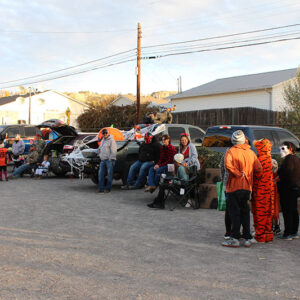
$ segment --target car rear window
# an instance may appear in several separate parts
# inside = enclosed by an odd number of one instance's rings
[[[279,135],[278,136],[280,141],[279,142],[281,146],[285,141],[292,142],[298,149],[299,147],[299,143],[295,137],[288,132],[281,130],[279,130],[275,132]]]
[[[25,137],[32,137],[36,135],[38,131],[39,130],[35,127],[33,127],[27,126],[29,127],[24,127],[25,135]]]
[[[193,143],[200,143],[202,142],[204,133],[200,130],[196,128],[192,127],[189,127],[189,131],[192,144]]]
[[[169,127],[168,130],[169,135],[171,139],[172,143],[175,142],[179,142],[180,138],[180,134],[183,133],[185,133],[185,128],[181,127]]]
[[[262,130],[254,130],[254,136],[255,140],[266,139],[268,139],[272,144],[273,145],[276,147],[277,146],[276,141],[273,134],[272,135],[272,130],[268,130],[264,129]]]
[[[212,128],[209,128],[206,133],[205,136],[203,143],[203,146],[208,147],[230,147],[232,146],[231,139],[233,132],[237,130],[236,128],[224,127],[216,127]]]

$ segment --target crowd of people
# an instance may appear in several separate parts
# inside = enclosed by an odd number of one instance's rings
[[[280,154],[283,160],[279,169],[277,161],[273,160],[271,155],[272,143],[267,139],[258,140],[253,143],[257,150],[258,156],[250,149],[249,141],[241,130],[234,132],[231,139],[233,146],[227,150],[221,160],[220,165],[226,199],[225,223],[226,231],[224,236],[225,240],[221,245],[227,247],[240,247],[242,240],[245,247],[249,247],[254,243],[272,243],[274,235],[280,232],[279,223],[279,201],[282,210],[284,223],[284,231],[280,238],[284,240],[291,240],[299,238],[298,232],[299,222],[299,216],[297,208],[297,200],[300,195],[300,158],[295,155],[296,147],[292,142],[284,142],[280,149]],[[249,201],[250,201],[255,232],[251,235],[250,224],[250,210]]]
[[[271,157],[272,144],[267,138],[252,142],[257,150],[257,156],[251,149],[250,142],[243,132],[239,130],[232,134],[231,141],[233,146],[227,149],[220,162],[221,175],[226,199],[225,224],[226,231],[222,245],[226,247],[239,247],[243,243],[244,247],[249,247],[254,243],[271,243],[275,235],[280,234],[279,203],[282,211],[284,223],[284,232],[280,237],[284,240],[298,239],[299,216],[297,208],[297,200],[300,195],[300,158],[295,154],[296,146],[290,142],[284,142],[280,149],[280,153],[283,160],[278,169],[278,162]],[[181,134],[178,150],[172,145],[170,136],[166,134],[162,136],[162,145],[157,141],[156,137],[147,132],[143,139],[139,138],[137,142],[139,146],[138,160],[130,166],[126,184],[120,187],[124,190],[146,189],[143,191],[153,193],[159,186],[159,192],[153,202],[148,204],[148,208],[165,209],[165,190],[173,187],[177,189],[181,182],[189,181],[191,167],[199,172],[200,166],[197,150],[185,132]],[[0,180],[2,181],[2,171],[6,181],[10,179],[7,175],[7,164],[9,160],[14,160],[15,168],[10,178],[17,178],[29,170],[38,178],[51,167],[47,155],[42,155],[45,144],[40,135],[36,136],[26,160],[22,162],[25,145],[21,138],[17,135],[10,151],[4,147],[4,143],[0,140]],[[108,129],[103,129],[101,142],[97,152],[100,158],[100,164],[98,174],[98,193],[111,193],[113,173],[117,152],[117,146],[113,136],[109,134]],[[173,173],[172,179],[167,181],[161,181],[162,174]],[[253,215],[254,233],[251,233],[250,222],[250,209]]]
[[[50,166],[50,162],[48,160],[48,156],[42,154],[45,147],[46,143],[39,134],[36,135],[33,142],[30,146],[29,153],[25,159],[25,144],[19,134],[17,134],[13,143],[11,149],[7,149],[4,145],[4,141],[0,139],[0,181],[3,181],[2,172],[4,173],[4,177],[7,182],[10,179],[18,178],[27,172],[38,179],[40,179],[43,173],[48,172]],[[7,166],[10,161],[12,161],[14,166],[14,170],[10,176],[7,175]]]

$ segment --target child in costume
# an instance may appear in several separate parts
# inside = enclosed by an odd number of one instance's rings
[[[4,174],[5,180],[8,181],[7,170],[7,163],[9,159],[8,154],[8,149],[4,147],[4,144],[2,140],[0,142],[0,181],[2,181],[2,171]]]
[[[272,211],[274,191],[273,175],[272,166],[272,161],[271,152],[272,146],[271,142],[267,139],[263,139],[254,142],[254,146],[257,148],[258,158],[263,168],[262,174],[260,178],[254,178],[254,182],[252,198],[252,210],[254,222],[255,232],[255,236],[252,242],[259,242],[264,243],[273,241],[272,218]]]

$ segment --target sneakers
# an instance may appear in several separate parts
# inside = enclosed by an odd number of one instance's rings
[[[163,204],[162,203],[154,202],[150,204],[147,204],[148,207],[151,208],[164,209],[165,208]]]
[[[300,234],[296,233],[291,235],[292,239],[299,239],[299,235]]]
[[[240,245],[239,240],[238,240],[234,238],[231,238],[227,240],[222,243],[222,246],[227,247],[232,247],[236,248],[240,247]]]
[[[226,232],[224,236],[225,241],[226,240],[229,240],[230,238],[230,233],[228,232]]]
[[[127,185],[122,185],[121,188],[123,190],[129,190],[129,186]]]
[[[288,241],[294,240],[293,239],[292,235],[284,235],[280,236],[280,239]]]
[[[104,193],[106,194],[112,192],[109,190],[105,190]]]
[[[145,190],[144,192],[148,192],[153,193],[155,191],[156,187],[154,186],[148,186]]]
[[[244,246],[248,248],[251,247],[252,243],[252,240],[248,239],[247,238],[244,242]]]
[[[98,191],[99,194],[104,194],[104,190],[100,190],[102,191]]]

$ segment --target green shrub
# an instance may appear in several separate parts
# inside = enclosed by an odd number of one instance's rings
[[[220,161],[223,155],[223,153],[218,152],[214,151],[207,147],[203,147],[205,146],[198,148],[198,155],[201,167],[199,175],[199,181],[200,183],[204,183],[205,181],[205,169],[208,168],[219,168]]]

